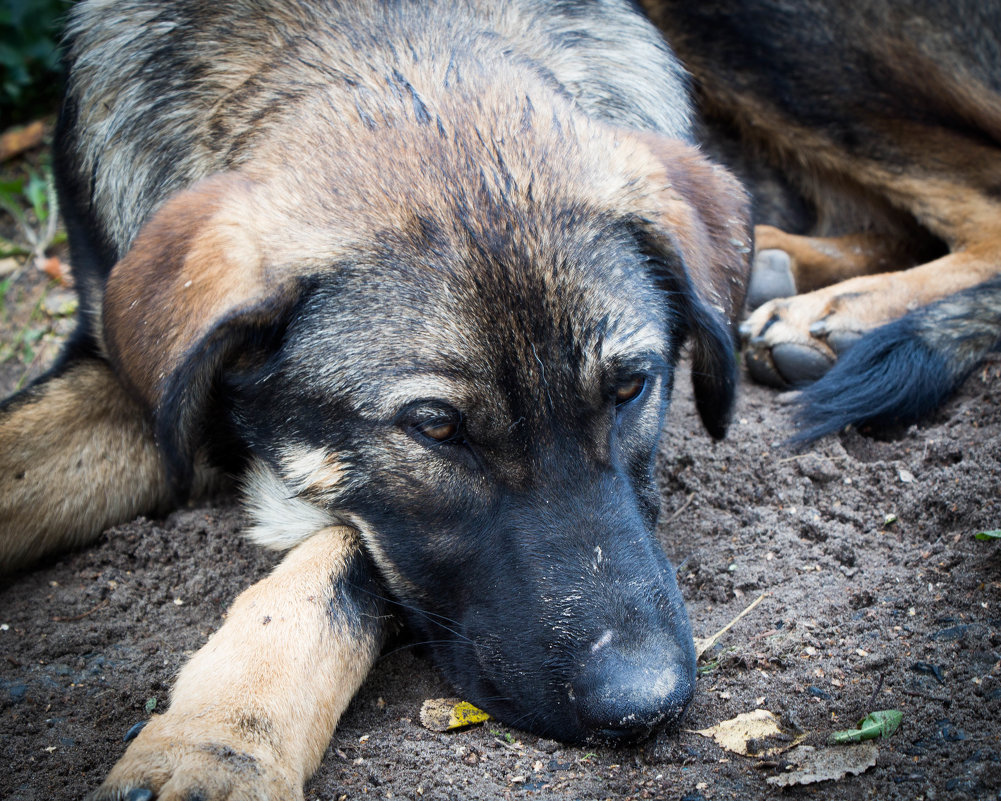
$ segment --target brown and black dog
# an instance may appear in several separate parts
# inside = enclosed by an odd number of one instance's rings
[[[56,155],[82,309],[78,332],[55,369],[0,407],[0,568],[93,539],[109,524],[174,504],[224,471],[241,476],[257,541],[290,551],[274,574],[239,597],[223,627],[180,673],[168,712],[150,720],[94,798],[295,798],[381,645],[387,615],[396,614],[433,646],[434,661],[467,697],[521,727],[570,740],[623,740],[680,717],[695,685],[691,635],[672,571],[652,534],[659,503],[650,472],[681,344],[691,342],[697,405],[711,435],[722,436],[732,400],[735,367],[732,323],[742,303],[750,250],[744,196],[735,181],[697,152],[684,70],[630,2],[254,2],[247,0],[84,1],[74,9],[68,42],[69,82]],[[906,420],[926,410],[999,341],[1001,136],[999,10],[979,3],[648,2],[642,4],[683,56],[706,119],[705,142],[755,189],[757,299],[780,294],[775,282],[807,294],[766,301],[745,324],[748,368],[759,380],[799,385],[838,365],[806,393],[807,437],[853,422]]]
[[[241,477],[255,541],[290,551],[273,575],[239,596],[222,627],[180,673],[166,714],[153,716],[94,797],[98,799],[295,798],[323,752],[339,717],[379,651],[389,614],[401,618],[429,648],[436,664],[467,699],[521,728],[568,740],[620,741],[679,720],[695,689],[694,648],[682,597],[654,530],[660,503],[652,468],[681,346],[690,342],[697,406],[712,436],[725,432],[736,377],[734,318],[742,304],[751,251],[744,190],[696,148],[683,72],[653,25],[629,2],[294,0],[86,0],[73,8],[68,37],[69,84],[56,138],[58,177],[81,302],[78,332],[54,370],[0,407],[0,566],[6,568],[94,538],[109,524],[176,503],[223,471]]]
[[[756,256],[749,303],[761,304],[742,325],[748,371],[759,381],[781,387],[803,385],[824,376],[803,394],[800,439],[812,439],[852,423],[894,424],[914,421],[940,404],[985,355],[1001,346],[1001,5],[970,0],[855,0],[841,3],[828,0],[717,0],[700,3],[642,0],[694,78],[694,92],[706,121],[706,145],[735,168],[755,194]]]

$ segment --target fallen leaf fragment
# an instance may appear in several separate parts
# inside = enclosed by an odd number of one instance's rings
[[[841,779],[848,775],[859,775],[875,765],[878,749],[875,743],[864,743],[851,748],[837,747],[818,750],[811,746],[799,746],[785,754],[785,759],[794,766],[794,770],[767,778],[766,782],[772,786],[785,787],[810,784],[825,781]]]
[[[457,698],[427,699],[422,705],[420,712],[420,720],[423,725],[430,730],[440,732],[451,730],[483,722],[489,719],[490,715],[469,703]]]
[[[36,264],[38,268],[51,279],[63,286],[68,286],[70,283],[70,273],[59,257],[52,257],[37,259]]]
[[[763,709],[757,709],[750,712],[741,714],[734,718],[695,732],[703,736],[712,738],[718,745],[731,752],[746,756],[750,755],[748,748],[750,741],[781,734],[778,718],[770,711]]]
[[[1001,539],[1001,529],[997,530],[993,530],[980,532],[975,535],[976,540],[986,540]]]
[[[0,161],[4,161],[41,144],[44,137],[45,129],[44,123],[40,120],[21,128],[5,131],[0,138]]]
[[[697,660],[701,659],[703,655],[715,645],[724,634],[740,620],[761,603],[768,593],[763,593],[749,605],[724,627],[709,637],[705,638],[694,637],[694,641]]]
[[[50,317],[56,318],[69,316],[75,313],[78,307],[78,298],[76,293],[70,290],[57,288],[47,293],[44,297],[41,303],[41,309]]]
[[[834,732],[830,738],[831,742],[839,744],[857,743],[866,740],[889,737],[898,729],[902,721],[902,712],[895,710],[881,710],[869,714],[858,723],[858,728]]]

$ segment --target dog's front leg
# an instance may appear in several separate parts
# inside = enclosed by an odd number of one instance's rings
[[[354,531],[339,527],[321,530],[293,549],[269,576],[242,593],[235,601],[224,624],[180,672],[167,713],[152,717],[91,799],[95,801],[162,801],[187,799],[255,799],[277,801],[302,798],[302,784],[317,767],[342,712],[362,682],[381,648],[386,623],[373,575]]]

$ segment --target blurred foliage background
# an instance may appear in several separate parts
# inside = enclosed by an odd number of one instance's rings
[[[0,0],[0,130],[44,114],[54,112],[58,102],[61,85],[61,70],[59,45],[63,23],[73,0]]]
[[[72,328],[76,300],[68,267],[64,232],[60,226],[51,163],[51,138],[63,82],[60,47],[62,31],[73,0],[0,0],[0,397],[27,384],[48,367]]]

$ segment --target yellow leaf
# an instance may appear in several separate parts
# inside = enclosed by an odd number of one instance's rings
[[[440,732],[460,728],[488,720],[490,715],[469,703],[457,698],[427,699],[422,705],[420,712],[420,722],[428,729]]]
[[[696,730],[695,733],[711,738],[726,750],[745,756],[749,755],[748,748],[749,741],[765,738],[781,734],[777,717],[766,709],[757,709],[751,712],[743,713],[732,719],[702,730]],[[777,748],[753,754],[758,756],[781,750]]]

